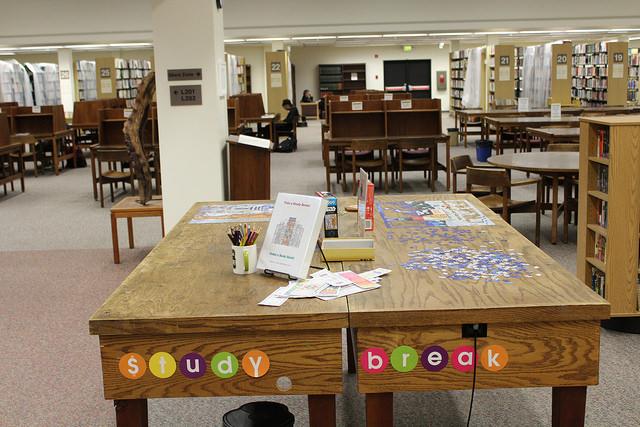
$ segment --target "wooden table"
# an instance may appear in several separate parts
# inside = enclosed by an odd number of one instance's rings
[[[387,227],[380,214],[380,208],[376,210],[374,238],[376,247],[376,262],[345,262],[345,267],[359,272],[376,267],[385,267],[394,270],[381,281],[381,289],[348,296],[350,327],[356,329],[355,339],[358,356],[358,392],[366,394],[367,426],[393,426],[393,392],[471,389],[473,374],[469,364],[464,373],[453,366],[456,362],[454,351],[462,346],[474,347],[474,338],[463,338],[463,325],[474,324],[487,328],[486,338],[478,338],[477,349],[488,352],[487,345],[502,346],[508,355],[508,364],[492,365],[483,353],[477,371],[477,389],[501,388],[552,387],[553,426],[581,426],[584,422],[587,385],[598,384],[600,320],[609,317],[609,304],[471,195],[436,194],[411,197],[378,196],[375,201],[384,203],[408,200],[467,200],[493,222],[494,226],[452,227],[429,227],[417,224],[404,230],[410,242],[404,241],[398,233],[404,228]],[[443,273],[431,268],[425,271],[410,270],[401,266],[409,261],[409,252],[417,249],[429,252],[435,249],[463,248],[468,251],[512,251],[528,263],[526,276],[508,279],[511,283],[443,278]],[[402,344],[418,351],[417,367],[402,373],[392,367],[392,361],[402,367],[404,356],[393,361],[392,351]],[[383,353],[392,360],[384,370],[374,373],[365,372],[370,354],[379,355]],[[423,358],[431,371],[422,367],[421,356],[426,348],[434,346]],[[464,242],[455,242],[449,237],[453,233],[463,238]],[[431,350],[441,353],[428,360]],[[370,366],[377,367],[379,360],[374,357]],[[486,362],[494,371],[484,367]]]
[[[326,185],[327,191],[331,191],[330,174],[331,174],[330,155],[332,149],[337,149],[349,147],[352,141],[356,140],[363,141],[377,141],[384,140],[388,142],[390,148],[394,148],[394,144],[403,141],[417,141],[424,140],[425,144],[424,148],[434,148],[434,153],[433,157],[435,160],[432,169],[431,191],[435,192],[435,183],[438,179],[438,170],[444,170],[446,174],[446,185],[448,190],[450,183],[450,150],[449,139],[447,135],[429,135],[396,137],[350,137],[324,138],[322,142],[323,160],[325,165]],[[440,143],[445,144],[445,150],[446,164],[443,165],[437,162],[438,144]]]
[[[281,307],[258,306],[259,302],[278,287],[287,285],[284,280],[259,274],[244,276],[232,274],[230,242],[225,234],[229,224],[192,224],[188,223],[205,203],[197,203],[123,282],[89,320],[90,334],[99,335],[105,398],[115,400],[118,426],[146,426],[146,398],[287,395],[309,395],[310,426],[334,426],[336,421],[335,410],[335,395],[342,392],[342,329],[349,325],[346,299],[323,301],[318,299],[290,300]],[[184,357],[184,367],[196,368],[194,351],[203,357],[204,374],[196,378],[186,377],[179,368],[169,378],[158,378],[151,370],[159,367],[155,360],[149,368],[150,357],[159,352],[170,353],[178,365]],[[256,378],[248,365],[250,376],[241,367],[242,358],[251,350],[259,350],[268,356],[270,367],[265,375]],[[211,358],[222,352],[230,352],[238,361],[237,374],[221,379],[211,369]],[[148,365],[145,374],[134,380],[125,377],[119,370],[119,360],[129,353],[135,353]],[[257,356],[252,360],[262,368],[266,364],[259,364]],[[124,359],[125,368],[130,357]],[[186,358],[192,361],[187,367]]]
[[[120,218],[126,218],[127,220],[129,247],[134,249],[133,218],[144,217],[150,217],[159,216],[161,221],[162,237],[165,237],[162,198],[163,197],[154,195],[150,201],[145,205],[138,204],[138,196],[132,196],[126,197],[120,201],[111,208],[111,227],[114,263],[119,265],[120,261],[117,221]]]
[[[574,142],[578,144],[580,135],[580,127],[556,127],[534,128],[530,127],[526,128],[527,138],[527,147],[526,151],[530,151],[530,137],[538,137],[542,142],[540,146],[541,152],[548,144],[563,143],[570,143]]]
[[[252,123],[256,123],[258,126],[258,133],[259,135],[262,124],[266,123],[269,127],[270,139],[273,143],[277,145],[278,141],[276,139],[276,122],[280,119],[280,114],[265,114],[259,117],[243,118],[241,120],[242,124]]]
[[[488,130],[492,125],[496,131],[496,154],[503,154],[502,139],[502,132],[506,129],[511,129],[523,132],[526,128],[533,127],[537,127],[557,125],[562,125],[579,126],[579,117],[575,116],[569,116],[565,115],[559,118],[552,118],[548,116],[532,117],[501,117],[491,116],[483,117]]]
[[[557,244],[558,195],[558,190],[560,177],[564,177],[565,190],[565,204],[571,183],[571,178],[577,176],[579,172],[579,153],[575,152],[526,152],[520,153],[508,154],[493,156],[488,159],[488,163],[510,170],[516,170],[548,176],[552,179],[552,200],[551,207],[552,211],[551,232],[551,244]],[[568,242],[568,227],[569,215],[565,205],[563,231],[563,242]]]

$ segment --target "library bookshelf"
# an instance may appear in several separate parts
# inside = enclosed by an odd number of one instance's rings
[[[516,73],[515,64],[515,47],[512,45],[493,45],[488,47],[489,62],[488,83],[488,104],[490,108],[495,108],[501,106],[515,106],[516,82],[515,77]]]
[[[318,66],[319,74],[319,90],[320,96],[331,94],[348,94],[352,91],[362,90],[366,90],[366,63],[355,63],[353,64],[321,64]]]
[[[638,294],[640,218],[640,114],[627,116],[581,117],[580,144],[579,220],[577,257],[577,275],[583,282],[610,302],[612,318],[640,318]]]
[[[628,84],[628,42],[599,42],[588,44],[579,44],[574,46],[572,74],[572,97],[585,107],[610,105],[615,106],[625,105],[627,100]]]
[[[459,109],[463,108],[462,99],[464,88],[464,83],[466,72],[466,68],[468,57],[468,50],[458,50],[450,53],[450,84],[451,90],[450,101],[450,105],[453,110],[455,108]]]
[[[634,104],[638,103],[639,99],[638,96],[638,85],[640,82],[640,54],[638,48],[629,48],[629,76],[627,96],[627,101]]]

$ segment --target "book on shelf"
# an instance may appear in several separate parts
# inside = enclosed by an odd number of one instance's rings
[[[596,149],[596,156],[603,158],[608,158],[610,149],[609,144],[609,132],[608,128],[598,129],[598,137]]]
[[[596,233],[596,237],[594,247],[594,257],[602,262],[606,262],[606,248],[607,240],[604,236],[597,234]]]
[[[608,193],[608,170],[609,170],[608,166],[604,165],[598,165],[597,186],[598,190],[604,193]]]
[[[600,296],[605,297],[605,274],[593,266],[591,269],[591,286],[592,290],[599,294]]]
[[[598,206],[597,209],[597,218],[598,224],[602,227],[607,228],[608,224],[608,203],[607,201],[599,200]]]

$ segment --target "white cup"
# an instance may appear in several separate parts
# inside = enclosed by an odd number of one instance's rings
[[[232,246],[232,252],[233,272],[236,274],[251,274],[256,272],[257,258],[257,245],[254,245],[248,246]]]

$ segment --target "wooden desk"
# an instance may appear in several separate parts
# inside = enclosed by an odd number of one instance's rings
[[[483,118],[488,130],[492,125],[496,131],[496,154],[503,154],[502,139],[502,134],[503,130],[510,129],[522,132],[527,128],[532,127],[537,127],[559,125],[579,126],[579,117],[575,116],[563,116],[559,118],[552,118],[548,116],[543,116],[533,117],[529,116],[525,117],[504,117],[488,116]]]
[[[347,300],[322,301],[317,299],[290,300],[281,307],[261,307],[257,303],[278,287],[286,285],[284,280],[257,274],[242,276],[232,274],[230,243],[226,234],[229,224],[188,224],[204,203],[197,203],[125,280],[89,320],[90,334],[99,335],[105,398],[115,400],[118,426],[146,425],[146,398],[287,395],[309,395],[310,426],[335,426],[335,394],[342,393],[342,329],[348,326]],[[159,352],[168,352],[178,364],[186,355],[195,352],[203,357],[204,374],[196,378],[187,378],[179,367],[170,378],[158,378],[151,372],[150,357]],[[255,378],[246,374],[240,364],[249,350],[262,350],[271,363],[265,375]],[[211,358],[221,352],[230,352],[238,361],[237,373],[229,378],[219,378],[211,369]],[[119,360],[128,353],[137,353],[148,366],[144,375],[134,380],[126,378],[119,370]],[[194,360],[188,365],[195,368]]]
[[[345,269],[365,271],[375,267],[384,267],[394,270],[381,281],[381,289],[348,296],[350,327],[357,329],[355,338],[358,357],[358,392],[366,394],[367,426],[391,426],[393,422],[393,392],[471,389],[472,383],[472,365],[458,365],[465,373],[452,366],[458,361],[452,352],[473,350],[474,338],[462,338],[462,324],[487,324],[487,337],[476,340],[482,363],[477,368],[477,389],[500,388],[553,387],[553,426],[578,426],[584,423],[586,387],[598,383],[600,320],[609,317],[609,304],[510,226],[471,195],[438,194],[412,197],[378,196],[375,201],[384,203],[408,200],[468,200],[496,225],[491,226],[457,227],[430,227],[415,223],[409,226],[388,228],[377,208],[373,236],[376,247],[376,262],[345,262]],[[427,255],[437,249],[464,249],[469,255],[483,251],[500,254],[493,262],[497,265],[505,253],[528,264],[520,276],[491,281],[452,278],[431,267],[426,270],[411,270],[401,266],[410,260],[409,251],[424,250]],[[417,367],[402,373],[390,364],[382,372],[368,373],[363,369],[361,357],[367,363],[367,348],[391,358],[394,349],[403,344],[417,351]],[[485,369],[486,355],[481,355],[488,345],[500,345],[508,354],[508,363],[491,366],[495,371]],[[431,371],[424,368],[421,362],[422,351],[431,346],[441,347],[440,363],[436,355],[428,362],[429,351],[423,359]]]
[[[255,117],[245,118],[241,119],[242,124],[255,123],[258,125],[258,133],[259,135],[263,124],[267,124],[269,127],[269,139],[273,142],[271,143],[277,144],[278,142],[276,139],[276,123],[280,118],[280,114],[265,114],[259,117]]]
[[[493,156],[488,159],[488,163],[510,170],[517,170],[531,173],[535,173],[552,178],[552,201],[551,206],[552,212],[551,229],[551,244],[557,244],[558,197],[559,179],[564,178],[565,190],[565,203],[571,184],[571,178],[579,175],[579,152],[526,152],[524,153],[518,153]],[[569,214],[565,205],[563,231],[563,242],[568,243],[568,226]]]
[[[317,101],[315,102],[300,102],[301,111],[301,115],[308,119],[319,119],[320,117],[319,106],[319,102]]]
[[[527,136],[527,147],[526,151],[530,151],[530,137],[536,137],[540,139],[541,143],[540,147],[541,151],[549,144],[562,143],[578,143],[580,135],[580,127],[548,127],[546,128],[526,128]]]
[[[144,217],[150,217],[159,216],[161,221],[162,233],[162,237],[165,236],[162,200],[161,196],[153,196],[151,200],[145,205],[138,204],[138,196],[130,196],[123,199],[111,208],[111,227],[113,251],[114,260],[114,264],[120,264],[118,232],[117,223],[118,218],[127,218],[129,248],[134,248],[133,222],[133,218]]]
[[[229,179],[229,190],[230,200],[267,200],[271,199],[270,192],[270,158],[271,150],[253,146],[238,143],[238,136],[230,135],[227,139],[227,144],[229,152],[229,163],[228,167]]]

